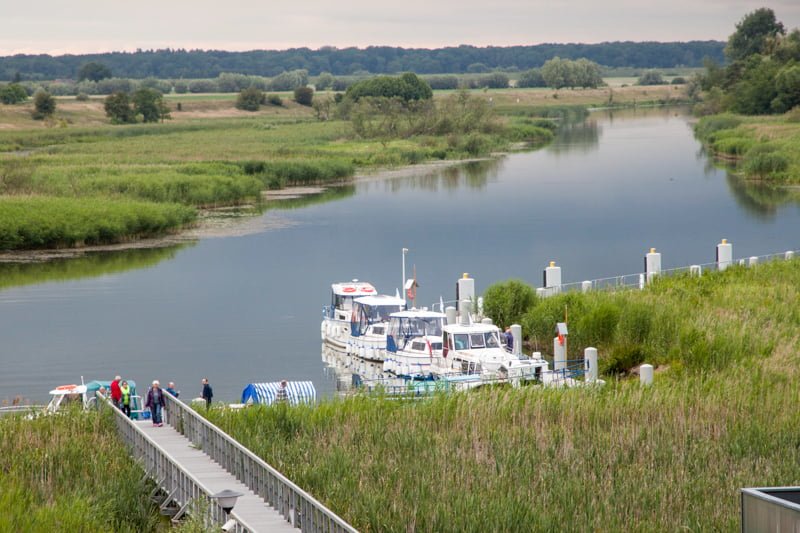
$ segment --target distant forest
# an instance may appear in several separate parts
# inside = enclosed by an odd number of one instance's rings
[[[707,56],[718,63],[724,63],[723,49],[726,43],[719,41],[664,42],[618,42],[595,44],[544,44],[528,46],[491,47],[460,46],[435,49],[410,49],[395,47],[342,48],[324,47],[318,50],[301,48],[278,51],[261,50],[240,52],[170,49],[78,55],[20,55],[0,57],[0,80],[37,80],[74,79],[82,65],[96,61],[108,67],[114,77],[127,78],[195,79],[217,77],[220,73],[227,72],[271,77],[286,71],[305,69],[311,76],[326,72],[336,75],[397,73],[409,71],[421,74],[483,72],[495,70],[524,70],[542,66],[544,62],[556,56],[568,59],[585,58],[608,67],[659,68],[700,67]]]

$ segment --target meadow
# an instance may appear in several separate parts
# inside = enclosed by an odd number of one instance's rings
[[[569,307],[571,351],[578,355],[589,340],[599,347],[606,387],[564,390],[494,388],[415,401],[359,396],[325,401],[314,407],[255,407],[239,412],[211,410],[209,418],[363,531],[587,531],[730,531],[739,528],[739,488],[796,484],[800,473],[800,420],[795,414],[800,397],[797,360],[799,312],[797,305],[800,260],[734,268],[697,278],[681,277],[662,279],[643,291],[566,295],[535,302],[526,315],[528,341],[534,345],[543,334],[552,346],[552,317],[562,318],[565,304]],[[643,388],[627,375],[640,361],[619,359],[619,346],[631,346],[658,367],[654,386]],[[536,320],[549,323],[547,333],[536,330]]]
[[[744,116],[729,114],[714,115],[701,118],[695,129],[698,138],[716,155],[724,161],[735,163],[737,171],[741,172],[748,180],[755,180],[771,185],[800,184],[800,110],[795,109],[782,115],[774,116]]]

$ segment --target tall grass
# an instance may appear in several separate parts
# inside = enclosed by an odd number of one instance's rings
[[[800,320],[796,303],[800,261],[765,265],[699,278],[664,279],[647,290],[614,294],[576,295],[570,302],[570,345],[581,350],[579,331],[594,321],[594,334],[610,336],[612,345],[619,334],[671,367],[658,373],[654,387],[642,388],[636,382],[609,377],[605,388],[558,390],[497,388],[413,401],[360,397],[326,401],[315,407],[256,407],[239,412],[210,411],[212,420],[363,531],[730,531],[738,528],[740,487],[796,484],[800,474],[800,418],[795,415],[800,400],[797,326]],[[566,297],[541,301],[534,310],[551,301],[562,312]]]
[[[195,211],[191,208],[176,204],[144,202],[103,198],[64,198],[31,196],[33,197],[0,197],[0,250],[64,247],[86,244],[100,244],[118,242],[132,238],[157,235],[191,222],[195,219]]]
[[[113,421],[109,416],[94,412],[69,411],[60,416],[41,417],[30,421],[18,416],[0,418],[0,503],[3,510],[0,514],[0,531],[102,531],[137,532],[158,530],[160,521],[158,511],[147,499],[152,487],[142,481],[142,471],[128,455],[127,450],[117,436]]]

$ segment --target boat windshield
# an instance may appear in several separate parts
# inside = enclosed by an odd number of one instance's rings
[[[390,325],[390,334],[397,337],[408,338],[426,336],[442,336],[442,318],[438,317],[415,317],[411,318],[403,317],[401,318],[393,318]]]
[[[365,311],[370,322],[372,323],[389,321],[391,313],[402,311],[402,307],[395,305],[381,305],[377,306],[364,306]]]
[[[489,348],[496,348],[500,346],[500,342],[496,332],[486,332],[484,333],[473,333],[469,334],[463,333],[454,335],[454,348],[457,350],[478,349]]]

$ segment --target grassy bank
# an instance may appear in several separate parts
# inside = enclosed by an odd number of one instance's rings
[[[196,213],[191,209],[177,204],[143,202],[104,198],[0,197],[0,249],[27,249],[68,247],[81,245],[113,243],[135,238],[157,235],[193,221]]]
[[[410,165],[432,160],[455,160],[484,155],[522,141],[542,145],[552,139],[552,123],[538,124],[528,118],[498,121],[497,128],[481,133],[452,131],[446,134],[399,137],[359,138],[348,121],[336,120],[317,121],[312,109],[288,102],[283,106],[267,106],[254,114],[234,109],[235,95],[213,95],[181,103],[181,111],[173,111],[173,120],[163,124],[109,125],[103,115],[101,99],[82,102],[60,99],[56,120],[48,127],[19,115],[23,106],[0,106],[0,198],[11,198],[27,207],[16,212],[17,233],[29,231],[23,227],[42,225],[35,212],[48,200],[33,197],[61,198],[58,215],[74,210],[71,218],[81,218],[81,202],[103,198],[163,204],[179,203],[191,208],[259,203],[261,190],[297,185],[339,183],[352,177],[357,170]],[[101,240],[92,239],[92,230],[70,237],[59,235],[42,239],[0,235],[0,250],[48,246],[75,246],[92,242],[109,242],[150,233],[133,226],[108,235],[100,228]],[[193,217],[170,218],[161,231],[178,228]],[[72,234],[72,228],[64,227],[62,233]],[[9,204],[3,203],[0,208],[7,211]]]
[[[796,110],[780,116],[753,116],[749,117],[727,114],[704,117],[697,124],[695,130],[697,136],[717,156],[727,161],[737,164],[737,168],[746,178],[776,185],[800,183],[800,112]]]
[[[111,531],[124,532],[155,531],[161,529],[158,509],[149,503],[148,495],[151,487],[142,483],[142,471],[128,455],[122,443],[118,440],[113,422],[109,417],[96,413],[73,411],[63,415],[27,420],[20,417],[0,418],[0,504],[3,508],[0,518],[0,531]]]
[[[607,375],[607,387],[588,390],[493,389],[411,402],[362,398],[327,401],[314,408],[254,408],[239,412],[210,412],[209,417],[363,531],[485,531],[489,530],[578,531],[732,531],[739,526],[739,487],[795,484],[800,476],[800,420],[795,414],[799,399],[797,286],[800,282],[800,261],[733,269],[698,279],[685,278],[665,279],[644,291],[563,296],[536,303],[526,318],[529,323],[540,313],[563,317],[564,303],[569,305],[571,349],[580,352],[588,341],[596,341],[609,372],[615,346],[638,346],[648,361],[670,366],[658,373],[654,387],[642,390],[637,383]],[[530,325],[533,343],[541,335]],[[546,335],[552,337],[550,321]]]

